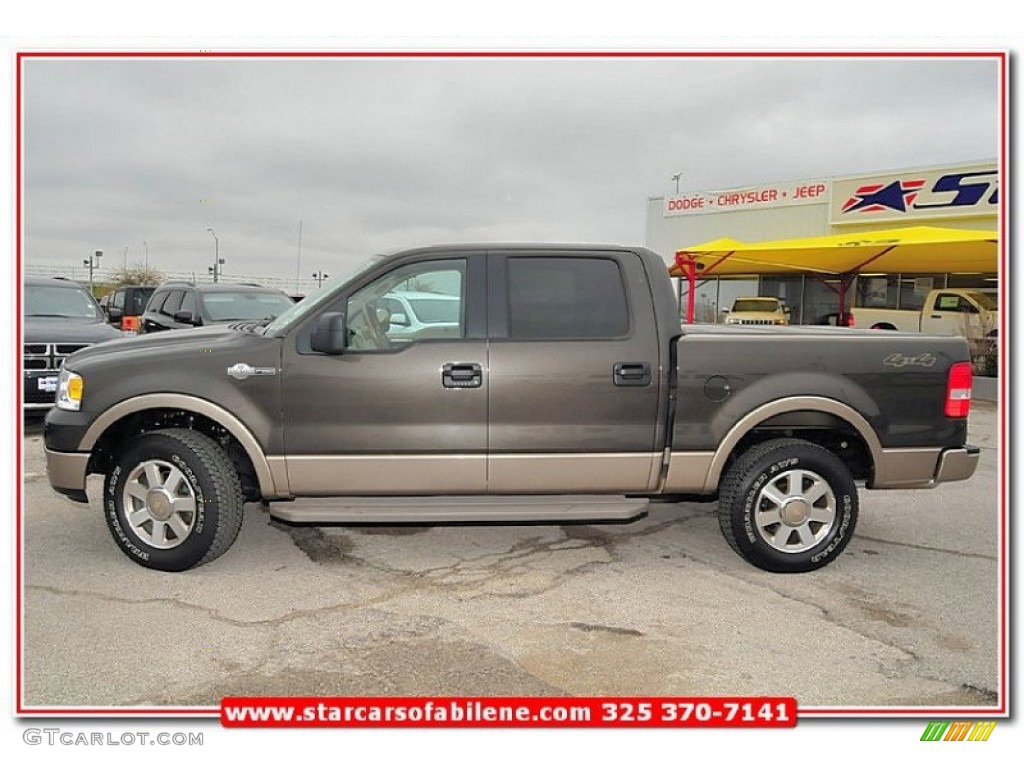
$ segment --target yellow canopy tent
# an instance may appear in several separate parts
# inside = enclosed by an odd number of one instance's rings
[[[996,272],[998,260],[998,233],[993,231],[965,230],[922,226],[796,239],[748,243],[726,238],[680,249],[670,270],[672,276],[688,278],[690,286],[687,321],[692,322],[695,281],[699,277],[760,274],[806,274],[841,277],[840,317],[845,315],[844,301],[846,288],[858,272],[866,269],[873,273],[932,272],[941,264],[941,272]]]

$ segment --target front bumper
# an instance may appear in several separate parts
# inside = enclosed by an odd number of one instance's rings
[[[89,461],[91,456],[90,452],[80,450],[81,442],[94,416],[78,411],[66,411],[53,407],[47,414],[44,424],[44,445],[49,483],[55,490],[73,500],[83,502],[88,501],[85,489]]]
[[[48,480],[55,490],[73,500],[80,502],[89,502],[85,489],[86,485],[86,474],[90,453],[69,453],[57,451],[45,448]]]

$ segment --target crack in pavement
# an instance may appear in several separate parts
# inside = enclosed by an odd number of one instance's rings
[[[678,515],[638,531],[629,531],[619,534],[599,530],[591,525],[560,525],[561,537],[546,541],[542,535],[514,542],[508,550],[489,552],[469,558],[457,558],[454,564],[419,570],[402,569],[352,554],[354,546],[348,539],[337,548],[341,559],[387,574],[405,579],[430,580],[429,586],[420,584],[415,588],[434,587],[464,592],[477,590],[487,584],[524,574],[522,569],[535,564],[534,560],[547,555],[590,549],[602,549],[609,559],[606,565],[620,560],[614,552],[619,536],[631,541],[660,533],[692,518],[707,516],[697,511],[689,515]],[[557,588],[570,578],[594,568],[599,563],[587,562],[565,567],[552,574],[548,583],[535,587],[476,597],[494,596],[520,598],[537,596]],[[294,543],[318,564],[324,564],[321,549],[322,541],[331,537],[317,529],[317,543],[311,546],[308,532],[292,536]],[[315,560],[307,549],[317,553]],[[293,533],[284,527],[286,533]]]
[[[859,534],[855,534],[852,540],[859,540],[901,547],[911,548],[917,550],[941,554],[946,554],[971,558],[988,560],[994,562],[998,562],[998,557],[979,553],[970,553],[938,547],[888,540],[866,536]]]
[[[173,598],[155,598],[133,599],[86,590],[69,590],[50,586],[28,584],[24,589],[39,591],[63,597],[90,597],[101,601],[133,606],[152,605],[165,605],[201,613],[215,621],[242,628],[263,627],[275,627],[316,615],[351,612],[374,607],[417,590],[413,588],[406,588],[360,602],[294,610],[274,618],[247,621],[228,617],[211,608]]]

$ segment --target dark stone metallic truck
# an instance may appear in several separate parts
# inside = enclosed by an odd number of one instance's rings
[[[45,440],[50,482],[59,492],[84,503],[87,474],[104,475],[104,512],[115,541],[130,558],[147,567],[176,572],[209,562],[229,549],[240,526],[244,501],[263,501],[277,520],[305,524],[627,521],[644,515],[651,497],[718,497],[721,529],[731,548],[760,569],[785,572],[811,571],[835,559],[850,540],[858,515],[858,483],[870,488],[923,488],[972,476],[979,451],[965,444],[971,383],[967,346],[962,339],[834,328],[682,327],[664,262],[648,249],[611,246],[463,245],[412,250],[376,258],[270,322],[174,332],[112,342],[73,354],[60,372],[58,403],[46,418]],[[438,319],[414,327],[386,299],[402,293],[439,300],[422,310]]]

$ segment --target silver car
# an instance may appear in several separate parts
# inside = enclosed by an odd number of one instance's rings
[[[378,301],[377,307],[387,310],[389,323],[386,334],[391,341],[410,341],[422,338],[441,338],[458,336],[461,320],[460,316],[462,303],[459,297],[436,293],[420,292],[400,292],[396,291],[387,294]]]

